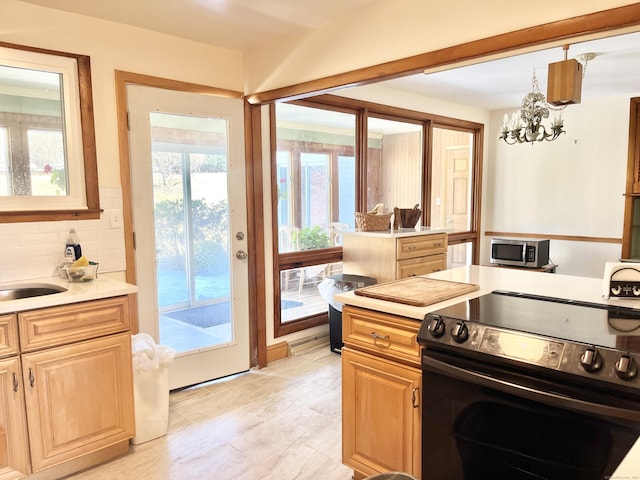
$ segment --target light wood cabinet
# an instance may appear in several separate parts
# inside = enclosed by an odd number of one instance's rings
[[[0,361],[0,383],[2,387],[0,393],[0,436],[0,479],[6,480],[22,478],[29,473],[29,459],[25,410],[20,362],[19,357],[15,356]]]
[[[378,283],[416,276],[446,269],[447,233],[391,233],[387,234],[360,232],[344,233],[343,246],[343,270],[351,274],[370,276],[377,279]]]
[[[0,362],[0,376],[2,388],[0,399],[0,480],[22,478],[33,473],[35,479],[59,478],[128,451],[129,439],[134,436],[134,418],[129,299],[127,295],[111,298],[22,312],[7,316],[0,316],[0,352],[10,351],[13,355]],[[16,337],[3,332],[11,332],[15,327]]]
[[[393,471],[402,471],[421,478],[421,424],[422,374],[420,366],[420,348],[417,342],[417,335],[420,325],[419,321],[345,305],[343,309],[343,340],[345,344],[342,350],[342,391],[343,463],[354,469],[354,478],[361,479],[375,474]]]

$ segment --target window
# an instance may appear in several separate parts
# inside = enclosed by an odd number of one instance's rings
[[[46,215],[47,219],[98,218],[100,214],[92,105],[89,57],[66,53],[24,47],[3,43],[0,49],[0,206],[2,221],[21,221],[40,220],[39,216]]]
[[[302,322],[308,326],[323,321],[327,311],[327,303],[320,295],[318,286],[327,276],[341,271],[340,230],[353,227],[355,202],[355,114],[347,112],[323,109],[302,105],[281,103],[275,106],[276,141],[275,168],[273,174],[273,188],[276,193],[275,210],[278,253],[277,263],[281,300],[276,316],[280,316],[279,328],[293,322]]]
[[[412,123],[369,116],[367,122],[368,128],[367,135],[368,139],[367,158],[367,211],[373,208],[376,204],[382,203],[388,211],[395,207],[402,208],[411,208],[417,204],[421,204],[423,151],[423,125],[419,123]]]
[[[275,256],[276,292],[275,337],[326,322],[327,302],[319,293],[317,287],[328,274],[341,273],[341,228],[354,229],[354,212],[369,210],[381,202],[386,209],[422,207],[421,224],[439,228],[450,228],[448,258],[448,267],[477,263],[479,211],[476,204],[480,186],[476,182],[481,164],[480,148],[483,126],[470,122],[342,98],[321,95],[310,101],[277,104],[272,111],[272,123],[275,127],[276,148],[273,155],[272,187],[276,197],[274,205],[274,244],[278,245]]]
[[[433,131],[432,154],[432,176],[430,193],[431,199],[431,226],[451,228],[458,230],[471,230],[471,225],[473,170],[473,147],[474,137],[472,132],[435,127]]]

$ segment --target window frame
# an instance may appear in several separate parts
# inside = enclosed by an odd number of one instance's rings
[[[90,56],[25,46],[0,41],[0,48],[16,49],[16,57],[20,58],[21,52],[27,62],[34,54],[71,59],[77,70],[77,87],[79,114],[79,118],[74,120],[80,123],[79,142],[79,147],[81,158],[77,161],[84,169],[81,180],[83,201],[84,205],[69,207],[58,207],[47,210],[34,208],[0,210],[0,223],[99,219],[102,211],[100,207],[94,117],[93,110]]]
[[[479,123],[379,104],[330,95],[319,95],[310,100],[301,100],[288,102],[293,104],[329,110],[345,111],[356,115],[356,138],[355,155],[356,183],[355,187],[357,211],[361,211],[367,205],[367,153],[368,118],[372,117],[408,123],[421,124],[423,129],[422,142],[422,203],[424,212],[420,225],[428,225],[431,220],[431,208],[430,189],[432,174],[432,140],[433,128],[444,128],[464,131],[473,134],[473,169],[471,209],[471,227],[469,231],[450,233],[448,237],[449,245],[472,242],[472,263],[477,264],[480,257],[480,196],[482,181],[482,164],[484,125]],[[342,260],[342,247],[333,247],[325,249],[297,252],[279,253],[277,198],[277,155],[276,120],[275,105],[270,103],[269,110],[270,120],[272,215],[274,307],[274,338],[328,323],[328,313],[321,313],[282,324],[280,313],[280,279],[281,271],[324,263],[338,262]]]
[[[274,308],[274,334],[275,338],[323,324],[328,323],[328,314],[325,312],[311,315],[284,323],[281,322],[281,301],[280,280],[282,271],[306,267],[321,264],[328,264],[342,261],[342,247],[337,247],[281,253],[279,251],[278,184],[278,169],[277,154],[279,150],[276,129],[276,107],[272,103],[269,107],[270,124],[271,166],[270,170],[272,201],[273,262]],[[332,106],[327,104],[307,101],[297,101],[289,103],[297,105],[357,115],[357,111]],[[331,150],[316,149],[312,153],[329,153],[329,174],[331,175],[337,170],[338,156],[345,153],[341,146]],[[294,171],[299,163],[295,152],[291,151],[289,170]],[[293,215],[294,224],[300,224],[301,210],[294,208]],[[357,170],[357,144],[353,150],[353,155],[356,159]],[[333,181],[330,196],[335,195]],[[336,206],[330,205],[333,216]],[[299,192],[293,194],[299,195]]]

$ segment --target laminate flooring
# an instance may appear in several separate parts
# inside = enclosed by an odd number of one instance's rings
[[[129,454],[66,478],[76,480],[165,480],[215,479],[228,480],[351,480],[353,471],[341,464],[341,358],[324,344],[298,352],[287,358],[275,361],[263,368],[176,392],[170,394],[169,427],[167,435],[141,444],[131,445]]]

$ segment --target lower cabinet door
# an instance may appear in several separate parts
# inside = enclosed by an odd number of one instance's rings
[[[26,419],[23,397],[23,389],[19,358],[18,356],[0,361],[0,383],[2,387],[0,394],[0,479],[4,480],[22,478],[29,473],[28,460],[28,449]]]
[[[134,415],[132,383],[131,345],[130,334],[115,335],[22,355],[23,372],[32,468],[35,472],[131,438],[134,434]]]
[[[400,471],[421,478],[421,370],[350,349],[346,347],[342,349],[343,462],[360,474],[367,476],[392,471]]]

